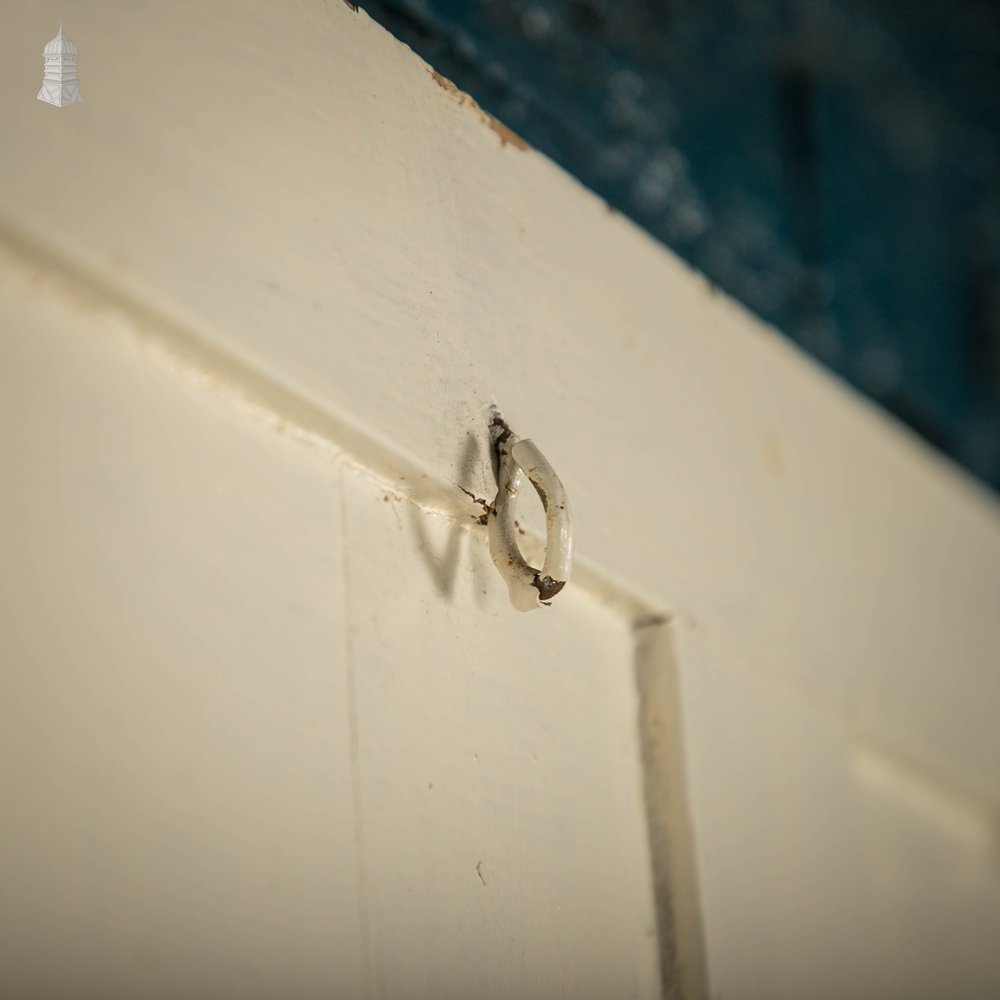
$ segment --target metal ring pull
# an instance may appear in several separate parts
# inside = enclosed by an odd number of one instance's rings
[[[573,532],[570,508],[564,487],[549,463],[531,440],[517,438],[501,418],[495,416],[492,428],[499,461],[497,496],[487,521],[491,558],[508,586],[512,603],[517,610],[528,611],[540,607],[561,591],[569,578],[572,560]],[[545,511],[546,527],[546,546],[544,563],[539,570],[526,563],[519,549],[515,521],[519,491],[526,475],[538,493]]]

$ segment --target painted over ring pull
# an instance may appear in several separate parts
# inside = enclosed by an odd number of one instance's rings
[[[573,531],[570,507],[564,487],[549,463],[531,440],[517,438],[500,416],[494,416],[491,429],[498,458],[498,494],[487,519],[490,553],[493,561],[508,586],[512,603],[517,610],[529,611],[546,604],[563,589],[569,577],[572,563]],[[541,568],[532,567],[522,556],[517,541],[516,515],[520,490],[526,478],[533,485],[543,504],[546,523],[546,546],[544,563]]]

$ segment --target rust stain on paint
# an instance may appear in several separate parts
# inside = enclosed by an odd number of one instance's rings
[[[482,109],[471,96],[458,88],[449,80],[436,71],[429,68],[429,72],[434,81],[454,99],[460,104],[471,107],[485,124],[499,137],[502,146],[510,145],[522,151],[530,148],[529,144],[517,134]]]

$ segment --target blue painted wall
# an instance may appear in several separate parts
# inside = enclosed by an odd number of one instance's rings
[[[363,0],[361,6],[483,106],[808,351],[995,488],[1000,489],[1000,6],[991,0],[951,0],[946,4],[853,0]]]

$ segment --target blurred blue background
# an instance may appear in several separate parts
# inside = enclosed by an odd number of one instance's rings
[[[946,4],[849,0],[362,0],[361,7],[497,117],[790,338],[994,488],[1000,490],[1000,6],[992,0],[953,0]]]

